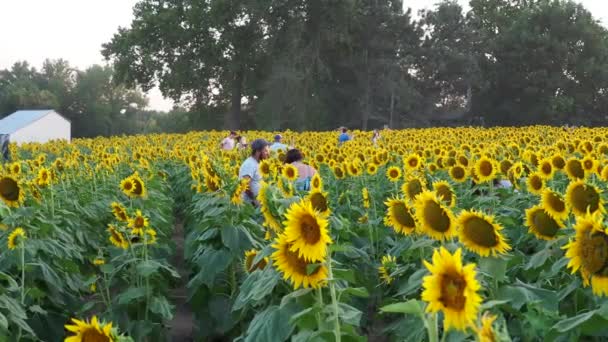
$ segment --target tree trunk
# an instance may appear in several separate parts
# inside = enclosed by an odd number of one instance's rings
[[[393,128],[394,106],[395,108],[395,90],[393,86],[391,90],[390,105],[389,124],[389,128]]]
[[[234,130],[238,130],[240,127],[241,111],[242,91],[242,87],[244,75],[242,70],[239,68],[234,74],[232,85],[231,107],[229,112],[225,116],[224,125],[226,129]]]
[[[370,112],[371,89],[370,84],[369,60],[369,49],[366,49],[364,57],[365,61],[365,91],[363,108],[362,113],[362,130],[366,131],[367,129]]]

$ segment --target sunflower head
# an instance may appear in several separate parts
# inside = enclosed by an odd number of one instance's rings
[[[573,159],[569,159],[566,163],[565,168],[566,173],[571,180],[577,180],[584,179],[585,177],[585,171],[581,162],[581,161],[575,158],[571,158]]]
[[[10,176],[0,176],[0,198],[10,207],[19,207],[23,203],[24,199],[24,191],[20,183],[14,178]]]
[[[527,190],[531,193],[536,195],[540,195],[545,186],[545,181],[539,172],[534,172],[528,176],[527,183]]]
[[[332,169],[333,172],[336,179],[344,179],[345,177],[345,172],[343,168],[339,165],[335,165]]]
[[[115,341],[115,337],[112,333],[112,322],[105,324],[99,322],[96,316],[93,316],[91,322],[72,319],[72,324],[65,325],[65,329],[75,335],[66,338],[67,342],[85,341],[106,342],[111,342]]]
[[[325,216],[329,215],[331,211],[330,210],[328,202],[328,198],[327,193],[324,193],[321,191],[312,190],[308,196],[308,198],[314,210]]]
[[[116,219],[121,222],[128,222],[129,218],[126,210],[123,205],[117,202],[112,202],[111,204],[112,212]]]
[[[594,186],[586,183],[582,180],[578,180],[570,183],[567,188],[566,193],[566,202],[576,216],[583,216],[588,213],[593,214],[597,212],[604,212],[603,200],[600,195],[600,191]]]
[[[13,250],[15,249],[23,243],[26,238],[25,230],[19,227],[13,230],[10,234],[7,242],[9,250]]]
[[[255,271],[256,270],[262,270],[267,266],[268,262],[268,258],[262,258],[261,260],[254,264],[254,260],[258,254],[258,250],[252,249],[245,252],[244,264],[243,265],[246,272],[251,273]]]
[[[481,326],[476,328],[477,337],[480,342],[492,342],[499,341],[493,329],[493,325],[497,317],[486,312],[482,317],[481,322]]]
[[[569,208],[562,196],[558,193],[554,191],[549,188],[545,188],[542,193],[541,198],[541,204],[546,213],[554,219],[558,221],[562,221],[566,220],[569,214]]]
[[[496,177],[497,169],[496,162],[486,157],[481,157],[475,164],[474,169],[474,173],[478,180],[478,183],[483,183],[491,181]]]
[[[573,273],[579,270],[583,279],[583,283],[586,287],[591,283],[593,293],[599,296],[604,296],[608,295],[608,236],[606,233],[606,227],[603,226],[600,215],[586,215],[582,217],[578,217],[575,227],[575,238],[568,244],[563,247],[566,251],[566,258],[570,259],[568,266]]]
[[[123,234],[113,225],[109,225],[108,227],[108,231],[110,235],[109,239],[112,244],[117,247],[123,249],[127,249],[129,246],[128,242]]]
[[[311,190],[320,191],[322,191],[323,187],[323,182],[321,177],[319,173],[318,172],[313,175],[313,176],[310,183],[311,185]]]
[[[449,207],[454,207],[456,204],[456,195],[454,191],[448,182],[444,181],[438,181],[433,183],[433,188],[439,198]]]
[[[260,161],[259,167],[260,175],[261,173],[262,177],[266,178],[270,177],[272,172],[272,168],[269,160],[267,159]]]
[[[511,249],[501,233],[502,226],[494,221],[493,217],[484,214],[480,212],[466,210],[461,212],[458,218],[458,231],[460,240],[466,248],[484,257],[491,255],[503,254]]]
[[[564,225],[561,220],[556,220],[548,214],[542,206],[538,205],[526,210],[526,220],[525,224],[529,229],[530,232],[534,234],[537,238],[545,240],[551,240],[555,239],[560,229],[564,227]]]
[[[566,162],[562,155],[560,154],[556,154],[551,157],[551,162],[553,167],[558,170],[562,170],[566,166]]]
[[[387,178],[392,182],[397,182],[401,177],[401,171],[398,167],[394,166],[392,166],[387,169],[386,174]]]
[[[460,183],[465,181],[467,177],[467,172],[466,170],[463,166],[457,165],[453,166],[449,169],[449,174],[451,178],[455,181]]]
[[[378,170],[378,166],[374,163],[369,163],[366,169],[368,174],[370,175],[374,175],[376,174]]]
[[[407,170],[416,170],[420,168],[421,166],[421,159],[419,155],[417,154],[410,154],[406,159],[404,163]]]
[[[282,234],[277,239],[273,245],[275,251],[272,255],[273,263],[277,270],[282,273],[285,280],[290,280],[296,290],[301,287],[306,288],[319,288],[325,284],[329,272],[323,263],[316,263],[308,261],[296,252],[294,251],[293,244],[289,242],[286,235]]]
[[[413,201],[416,197],[418,195],[424,191],[426,186],[424,180],[420,178],[415,177],[411,177],[404,182],[401,188],[403,193],[408,200]]]
[[[435,193],[425,189],[416,199],[414,205],[416,220],[420,225],[422,231],[426,233],[430,237],[437,240],[445,240],[451,238],[456,234],[455,221],[453,214],[449,208],[445,206]]]
[[[329,235],[327,218],[313,208],[312,203],[308,200],[299,202],[294,202],[288,209],[285,215],[287,220],[284,222],[285,230],[285,237],[291,245],[291,251],[297,252],[299,257],[303,258],[307,261],[315,262],[325,260],[327,249],[327,245],[333,243]]]
[[[416,223],[413,215],[411,209],[407,205],[405,200],[401,199],[394,198],[384,202],[387,207],[387,211],[384,220],[385,225],[391,227],[398,233],[406,235],[410,234],[414,232],[416,228]]]
[[[538,168],[538,172],[540,176],[547,180],[552,178],[554,173],[554,168],[550,159],[542,159],[539,163]]]
[[[283,177],[284,177],[290,181],[295,181],[298,177],[298,171],[296,167],[290,164],[285,164],[282,169],[282,173]]]
[[[423,278],[423,287],[422,300],[428,303],[427,312],[434,312],[442,311],[444,315],[444,323],[446,330],[453,328],[464,331],[469,327],[473,327],[476,320],[482,299],[478,293],[480,286],[476,278],[475,264],[469,264],[463,267],[460,248],[453,254],[443,247],[434,250],[432,263],[424,261],[425,267],[432,273]]]

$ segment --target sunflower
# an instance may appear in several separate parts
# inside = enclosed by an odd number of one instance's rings
[[[603,167],[600,173],[600,179],[605,182],[608,181],[608,165],[607,165]]]
[[[475,263],[463,266],[461,256],[462,252],[460,248],[453,254],[441,246],[439,250],[435,249],[432,259],[432,264],[425,260],[424,264],[431,273],[423,278],[423,292],[421,298],[428,303],[427,312],[434,312],[442,311],[444,315],[444,324],[446,331],[453,327],[459,330],[464,331],[473,325],[476,320],[482,299],[478,293],[480,286],[476,279]]]
[[[387,255],[386,255],[382,257],[381,266],[378,267],[379,274],[381,279],[387,284],[389,285],[393,282],[394,278],[390,275],[392,270],[396,267],[396,260],[395,256]]]
[[[247,178],[243,178],[236,187],[234,192],[232,195],[231,199],[231,203],[235,205],[239,205],[243,204],[243,194],[249,187],[249,181]]]
[[[601,215],[586,215],[582,217],[578,217],[574,228],[576,232],[574,240],[572,240],[562,248],[567,250],[565,256],[569,259],[568,268],[571,268],[573,273],[580,271],[584,287],[588,286],[591,283],[593,294],[600,296],[604,296],[608,295],[608,236],[606,233],[606,228],[602,224],[602,220]]]
[[[401,177],[401,171],[398,167],[394,166],[392,166],[387,169],[386,174],[387,178],[392,182],[397,182]]]
[[[416,221],[420,223],[421,229],[423,231],[430,237],[437,240],[443,240],[448,239],[456,235],[455,220],[452,211],[444,205],[434,192],[427,190],[418,196],[414,204]]]
[[[563,157],[563,156],[559,154],[556,154],[551,157],[551,161],[552,165],[555,169],[562,170],[566,166],[566,162]]]
[[[424,191],[426,186],[424,180],[416,177],[411,177],[403,183],[401,189],[406,198],[411,201],[414,201],[417,195],[418,195]]]
[[[156,243],[157,239],[157,232],[153,229],[147,229],[144,231],[145,235],[144,233],[145,240],[144,240],[146,245],[151,245]]]
[[[554,173],[554,168],[550,159],[543,159],[539,162],[538,169],[537,167],[538,172],[543,179],[548,180],[552,178]]]
[[[369,163],[367,166],[366,170],[369,175],[374,175],[376,174],[378,170],[378,166],[374,163]]]
[[[454,207],[456,204],[456,195],[454,191],[448,182],[444,181],[438,181],[433,183],[433,188],[440,199],[449,207]]]
[[[493,329],[493,324],[497,317],[486,312],[482,317],[481,322],[481,327],[476,328],[477,338],[479,342],[494,342],[499,341]]]
[[[282,227],[279,221],[275,217],[271,209],[269,200],[270,190],[269,192],[270,187],[268,183],[262,182],[259,193],[258,194],[257,199],[260,204],[260,209],[264,218],[264,226],[271,229],[277,233],[282,232]]]
[[[149,222],[148,218],[144,217],[142,211],[137,209],[135,214],[132,218],[128,219],[128,227],[132,228],[132,233],[138,235],[142,235],[143,233],[143,229],[149,226]]]
[[[406,170],[416,170],[420,168],[421,166],[421,160],[419,155],[415,154],[410,154],[406,159],[404,163],[405,165]]]
[[[496,177],[497,169],[496,162],[493,160],[486,157],[482,157],[475,163],[474,168],[474,173],[477,177],[479,183],[485,183],[491,181]]]
[[[147,192],[146,189],[145,185],[143,181],[139,175],[138,172],[136,172],[130,177],[133,184],[133,188],[131,192],[130,197],[139,197],[141,198],[146,197]]]
[[[13,230],[10,234],[8,238],[8,246],[9,250],[12,250],[16,249],[26,238],[25,230],[19,227]]]
[[[581,162],[581,161],[575,158],[571,158],[573,159],[569,159],[566,163],[565,168],[566,173],[571,180],[577,180],[584,179],[585,177],[585,171]]]
[[[128,243],[124,236],[123,235],[115,226],[110,224],[108,227],[108,231],[110,234],[110,242],[115,246],[119,248],[126,249],[128,248]]]
[[[410,208],[406,204],[405,200],[401,199],[394,198],[386,201],[385,204],[387,207],[387,211],[384,220],[385,225],[393,228],[396,232],[401,234],[406,235],[410,234],[414,232],[416,228],[416,223],[413,215]]]
[[[131,178],[130,177],[126,177],[128,178],[123,179],[120,184],[120,187],[123,193],[128,196],[131,197],[131,194],[134,188],[134,184]]]
[[[279,272],[283,273],[283,279],[291,281],[295,290],[301,287],[306,288],[318,288],[325,284],[328,274],[328,270],[324,264],[320,264],[316,265],[307,261],[303,258],[293,251],[293,245],[289,243],[286,234],[281,234],[272,246],[276,250],[272,255],[273,263]]]
[[[557,235],[559,229],[564,227],[563,221],[556,220],[549,215],[542,206],[538,205],[526,210],[526,220],[525,224],[529,229],[530,232],[534,234],[537,238],[545,240],[553,240]]]
[[[288,209],[285,215],[287,220],[284,222],[285,230],[285,237],[290,244],[291,252],[297,252],[299,257],[307,261],[316,262],[325,260],[327,249],[327,245],[332,243],[328,230],[328,221],[325,216],[314,209],[310,201],[294,202]]]
[[[97,266],[100,266],[105,264],[105,260],[102,258],[96,258],[95,260],[94,258],[93,264]]]
[[[365,187],[363,188],[362,189],[362,193],[363,207],[367,209],[371,208],[370,207],[370,201],[369,192],[367,188]]]
[[[328,203],[328,194],[321,191],[312,190],[307,197],[311,204],[314,210],[325,216],[329,216],[331,212]]]
[[[13,176],[18,177],[21,173],[22,168],[21,167],[21,163],[19,162],[13,162],[9,167],[8,169]]]
[[[476,253],[485,258],[490,255],[494,256],[506,253],[511,248],[500,231],[504,228],[499,224],[494,222],[493,218],[480,212],[463,210],[460,214],[457,221],[459,229],[458,228],[459,239],[465,247],[471,251]]]
[[[68,337],[63,341],[67,342],[86,342],[90,341],[101,342],[114,342],[115,339],[112,333],[112,322],[105,324],[101,323],[101,325],[95,315],[90,322],[78,320],[73,318],[71,322],[75,323],[71,325],[65,325],[65,329],[76,335]]]
[[[451,178],[455,181],[460,183],[465,181],[467,176],[467,172],[465,168],[459,165],[454,165],[456,166],[452,166],[449,170],[449,174]]]
[[[582,180],[574,181],[569,184],[566,190],[566,203],[571,208],[573,213],[578,216],[582,216],[588,213],[593,214],[599,211],[603,213],[604,211],[603,201],[600,195],[600,191],[594,186],[586,183]]]
[[[0,198],[10,207],[19,207],[23,203],[24,199],[24,192],[22,188],[20,183],[14,178],[10,176],[4,176],[0,178]]]
[[[298,171],[296,167],[290,164],[286,164],[282,169],[282,175],[290,181],[294,181],[299,178],[298,177]]]
[[[586,175],[589,175],[595,173],[597,169],[599,162],[591,157],[592,156],[588,156],[583,159],[581,163],[585,172]]]
[[[343,168],[339,165],[335,165],[332,169],[332,171],[337,179],[344,179],[345,177],[345,172]]]
[[[530,174],[527,179],[527,188],[528,192],[529,192],[536,195],[540,195],[545,186],[545,181],[539,172],[535,172],[531,174]]]
[[[51,180],[51,176],[50,172],[47,168],[43,167],[41,167],[38,172],[38,174],[36,180],[37,185],[41,187],[45,187],[49,185]]]
[[[321,177],[319,173],[317,173],[319,172],[315,173],[311,179],[310,183],[311,187],[311,191],[322,191],[323,187],[323,182]]]
[[[266,267],[268,262],[268,258],[264,258],[259,261],[254,265],[253,262],[257,255],[258,255],[258,251],[254,249],[252,249],[245,252],[245,256],[243,264],[244,268],[246,272],[251,273],[255,271],[256,270],[262,270]]]
[[[128,222],[129,218],[126,210],[122,204],[116,202],[112,202],[111,204],[112,212],[114,216],[118,221],[123,222]]]
[[[545,188],[541,195],[541,204],[546,213],[550,216],[557,221],[562,221],[566,220],[569,214],[569,209],[565,201],[562,196],[558,193],[553,191],[549,188]]]

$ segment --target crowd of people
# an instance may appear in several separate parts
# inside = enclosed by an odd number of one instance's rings
[[[301,151],[291,144],[291,147],[283,142],[283,138],[281,134],[276,134],[272,143],[262,139],[257,139],[251,142],[251,154],[242,164],[239,170],[239,179],[249,179],[249,186],[243,193],[243,199],[257,207],[259,205],[257,198],[263,178],[259,170],[259,165],[262,160],[269,158],[272,153],[277,153],[282,150],[285,154],[284,163],[293,165],[298,170],[298,178],[295,185],[302,190],[310,190],[310,179],[316,174],[317,170],[311,166],[303,162],[304,157]],[[229,135],[220,142],[220,148],[226,151],[235,150],[243,150],[249,147],[245,137],[237,134],[235,131],[230,131]],[[339,134],[338,139],[338,147],[354,139],[354,134],[349,134],[347,127],[340,127],[338,130]],[[373,132],[371,140],[374,146],[377,146],[381,138],[380,131],[376,129]]]

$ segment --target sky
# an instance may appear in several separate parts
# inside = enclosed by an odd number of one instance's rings
[[[105,63],[100,51],[102,44],[109,41],[120,26],[125,27],[129,26],[133,16],[132,9],[137,0],[0,0],[0,69],[8,68],[17,61],[25,60],[39,69],[46,58],[55,59],[62,58],[68,60],[70,64],[84,70],[91,65]],[[608,0],[579,0],[598,19],[608,27]],[[172,108],[172,101],[163,98],[159,90],[154,88],[148,95],[151,109],[168,110]],[[404,0],[405,6],[410,7],[416,12],[420,9],[432,7],[438,0]],[[469,0],[459,0],[464,6]]]

